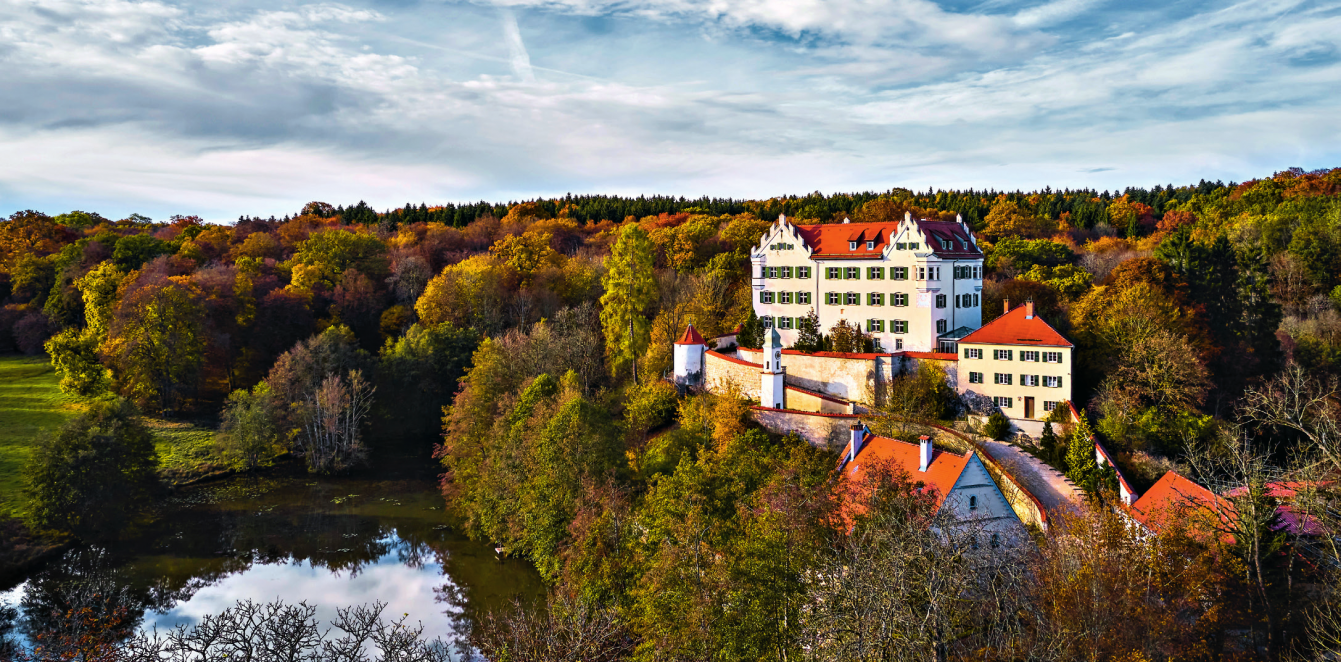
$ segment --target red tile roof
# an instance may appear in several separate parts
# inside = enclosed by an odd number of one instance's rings
[[[706,345],[705,341],[691,323],[686,329],[682,336],[673,344],[678,345]]]
[[[1314,536],[1326,534],[1326,530],[1321,522],[1306,513],[1302,513],[1294,506],[1288,503],[1281,503],[1276,510],[1281,520],[1277,530],[1283,529],[1293,534]],[[1294,499],[1298,491],[1312,489],[1314,485],[1298,482],[1273,482],[1266,485],[1266,495],[1283,502],[1287,502]],[[1225,491],[1225,496],[1236,497],[1247,493],[1248,487],[1244,486]]]
[[[851,223],[808,225],[796,225],[796,230],[811,249],[813,257],[849,257],[854,258],[879,257],[892,239],[898,235],[900,223]],[[913,219],[913,224],[924,234],[926,243],[925,249],[929,249],[939,257],[982,257],[982,253],[972,239],[965,225],[955,222],[921,220]],[[871,250],[866,248],[866,241],[876,242]],[[850,242],[857,242],[857,248],[853,250]]]
[[[954,486],[968,464],[969,455],[959,455],[934,448],[931,462],[926,472],[920,471],[920,445],[880,436],[867,435],[855,459],[847,463],[843,469],[851,480],[860,478],[863,466],[878,461],[888,462],[906,471],[913,482],[920,482],[935,491],[938,506],[942,504],[947,494]],[[850,452],[850,441],[842,457],[847,457]]]
[[[961,339],[958,344],[986,344],[1009,345],[1065,347],[1073,347],[1073,344],[1059,333],[1036,313],[1032,319],[1026,318],[1028,305],[1021,305],[1004,314]]]
[[[1233,538],[1218,530],[1238,516],[1229,501],[1212,493],[1208,489],[1170,470],[1131,506],[1131,513],[1133,517],[1151,531],[1160,532],[1168,528],[1171,523],[1178,520],[1189,521],[1192,533],[1207,537],[1220,537],[1228,543]]]
[[[902,355],[909,358],[950,361],[957,361],[959,357],[957,353],[930,352],[908,351],[903,351]]]

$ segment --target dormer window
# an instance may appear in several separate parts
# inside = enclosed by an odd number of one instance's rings
[[[866,250],[873,250],[875,247],[875,243],[873,240],[869,240],[867,241],[866,242]]]
[[[857,250],[858,241],[850,241],[849,244],[849,249],[853,251]]]

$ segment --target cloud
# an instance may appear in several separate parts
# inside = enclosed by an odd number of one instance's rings
[[[1238,179],[1293,165],[1320,167],[1341,158],[1341,138],[1334,124],[1341,86],[1341,14],[1332,7],[1291,0],[1136,9],[1071,0],[1022,5],[1009,0],[953,11],[928,0],[867,1],[533,0],[474,5],[457,2],[390,4],[284,2],[261,7],[182,0],[29,0],[0,4],[0,146],[21,157],[0,161],[0,210],[95,208],[108,215],[198,213],[224,220],[243,214],[289,213],[311,198],[389,206],[411,201],[525,198],[569,192],[711,194],[737,197],[898,186],[1107,186],[1216,178]]]
[[[524,83],[535,83],[535,77],[530,58],[522,39],[515,14],[510,8],[500,8],[500,15],[502,19],[504,38],[509,48],[511,65],[516,76]]]

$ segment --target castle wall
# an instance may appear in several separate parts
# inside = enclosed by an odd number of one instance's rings
[[[704,376],[704,384],[708,391],[718,393],[726,390],[728,383],[735,383],[744,397],[755,400],[760,397],[762,363],[756,364],[727,356],[714,351],[706,351],[704,358],[705,369]]]
[[[766,429],[779,434],[795,433],[813,446],[840,451],[850,442],[850,425],[860,417],[856,415],[816,413],[758,407],[753,407],[754,417]]]
[[[782,364],[787,370],[786,383],[807,390],[826,394],[849,400],[866,403],[873,402],[877,384],[887,382],[899,370],[892,356],[883,354],[858,354],[840,355],[832,353],[808,354],[785,349],[782,356]],[[737,353],[744,360],[763,362],[761,349],[738,348]]]
[[[839,401],[835,398],[809,391],[803,390],[791,385],[786,385],[786,408],[808,412],[831,413],[845,414],[850,413],[848,403]]]

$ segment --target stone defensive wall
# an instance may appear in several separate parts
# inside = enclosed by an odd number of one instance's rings
[[[897,354],[869,353],[841,353],[829,352],[807,353],[794,350],[782,350],[782,363],[787,372],[784,383],[809,391],[837,397],[844,400],[868,403],[873,401],[877,384],[887,383],[900,369],[900,360]],[[743,360],[756,361],[762,366],[762,349],[737,348],[737,353]]]
[[[934,352],[902,352],[902,372],[915,372],[921,363],[927,363],[938,366],[945,372],[948,385],[957,391],[959,382],[958,375],[959,358],[957,354]]]
[[[788,409],[778,409],[756,406],[751,408],[757,421],[768,430],[780,434],[794,433],[814,446],[840,452],[850,441],[850,428],[853,422],[858,422],[861,417],[857,414],[805,412]],[[789,392],[788,397],[794,396]]]
[[[760,396],[762,363],[754,363],[709,350],[704,353],[704,386],[709,392],[719,393],[725,390],[730,383],[734,383],[742,395],[749,399],[758,400]]]

